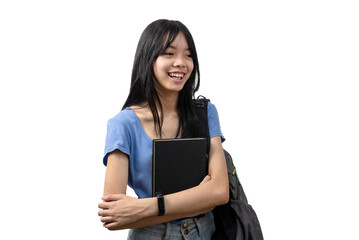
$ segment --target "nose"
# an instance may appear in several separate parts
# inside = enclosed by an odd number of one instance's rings
[[[176,67],[182,68],[186,67],[186,65],[185,58],[182,56],[177,56],[175,59],[173,64],[175,68]]]

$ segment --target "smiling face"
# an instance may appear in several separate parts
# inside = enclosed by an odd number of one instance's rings
[[[160,95],[168,93],[179,93],[189,78],[192,72],[194,66],[190,51],[185,37],[183,33],[179,32],[175,39],[170,45],[156,60],[153,65],[153,68],[155,76],[155,83],[157,91]]]

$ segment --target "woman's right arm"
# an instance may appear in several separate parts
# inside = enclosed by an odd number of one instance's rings
[[[106,170],[104,189],[104,195],[113,194],[126,194],[127,183],[128,181],[129,160],[128,156],[119,150],[116,150],[110,153],[109,152]]]

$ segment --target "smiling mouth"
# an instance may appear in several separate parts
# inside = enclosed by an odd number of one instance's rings
[[[168,75],[172,78],[180,80],[182,80],[183,76],[184,78],[184,73],[168,73]]]

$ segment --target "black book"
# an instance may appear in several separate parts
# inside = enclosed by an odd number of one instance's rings
[[[208,173],[208,162],[206,154],[206,138],[181,138],[179,139],[157,139],[153,140],[153,158],[152,165],[153,169],[152,174],[152,194],[154,197],[156,192],[162,192],[162,194],[169,194],[184,190],[199,185],[204,178]]]

